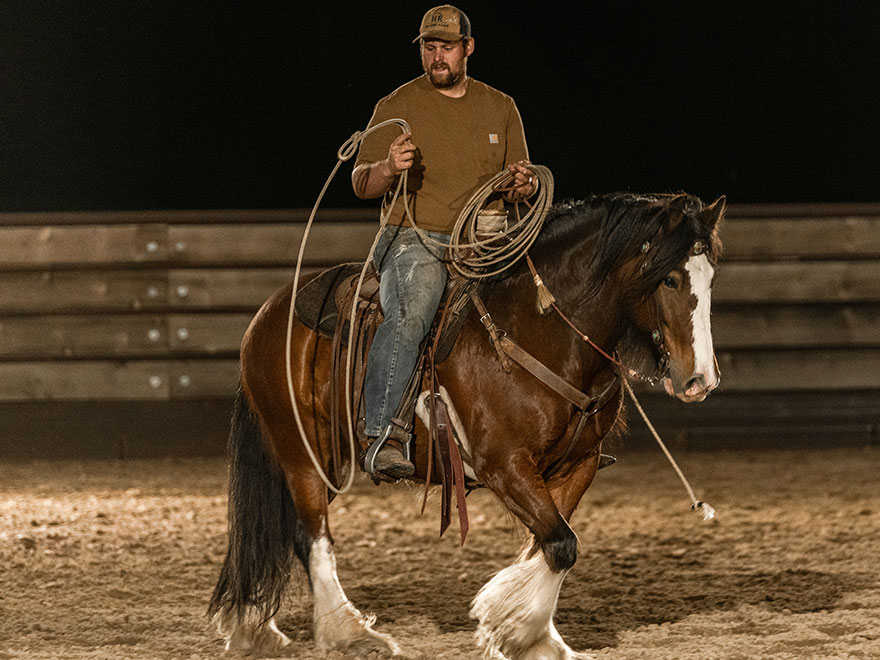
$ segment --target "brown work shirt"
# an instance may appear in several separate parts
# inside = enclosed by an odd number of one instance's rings
[[[424,74],[377,102],[369,127],[391,118],[404,118],[411,126],[413,143],[417,148],[415,161],[408,175],[408,199],[416,224],[422,229],[450,233],[461,210],[475,191],[510,163],[529,158],[520,115],[513,99],[507,95],[470,77],[465,95],[459,98],[451,98],[436,90]],[[398,126],[388,126],[369,135],[361,144],[355,166],[385,160],[390,144],[400,133]],[[389,217],[390,224],[407,224],[402,198],[398,200]],[[388,194],[394,193],[396,181]]]

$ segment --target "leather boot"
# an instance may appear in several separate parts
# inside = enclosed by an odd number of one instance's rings
[[[405,457],[401,448],[409,442],[410,436],[406,431],[393,424],[387,434],[388,436],[384,444],[375,457],[374,466],[375,471],[395,480],[412,476],[415,470],[414,465]],[[379,440],[373,439],[370,446]]]

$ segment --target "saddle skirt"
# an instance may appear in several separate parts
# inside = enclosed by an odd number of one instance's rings
[[[352,298],[364,263],[343,263],[322,272],[298,290],[295,302],[295,313],[301,322],[324,337],[332,338],[342,316],[346,325],[350,322],[352,307]],[[361,289],[359,306],[378,308],[378,277],[371,265],[365,275]],[[347,341],[347,326],[343,335],[343,341]]]

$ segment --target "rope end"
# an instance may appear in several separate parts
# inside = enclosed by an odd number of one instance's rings
[[[709,521],[715,519],[716,512],[714,508],[706,502],[698,501],[692,505],[691,509],[696,512],[702,515],[704,521]]]

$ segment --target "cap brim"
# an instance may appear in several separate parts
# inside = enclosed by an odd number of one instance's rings
[[[423,39],[437,39],[445,41],[459,41],[465,37],[459,33],[454,32],[430,31],[421,34],[414,39],[412,43],[418,42]]]

